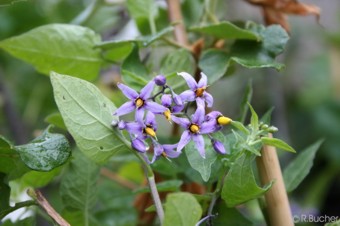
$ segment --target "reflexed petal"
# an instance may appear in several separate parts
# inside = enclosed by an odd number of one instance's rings
[[[197,83],[193,77],[189,74],[185,72],[179,72],[181,73],[176,73],[181,76],[185,79],[187,84],[192,91],[193,89],[193,91],[197,89]]]
[[[118,83],[117,85],[120,90],[122,91],[125,96],[132,100],[135,100],[139,95],[136,91],[129,87],[121,83]]]
[[[205,158],[205,154],[204,139],[202,135],[193,135],[193,140],[198,151],[202,157],[203,158]]]
[[[155,115],[150,111],[148,111],[146,115],[145,121],[145,125],[150,125],[153,129],[154,130],[156,131],[157,129],[157,123],[155,117]]]
[[[163,96],[162,94],[161,100],[161,104],[166,107],[170,107],[172,103],[172,98],[170,94],[164,94]]]
[[[173,150],[177,148],[178,144],[179,143],[175,144],[164,144],[163,147],[165,151],[169,150]]]
[[[183,102],[188,101],[194,101],[196,96],[194,91],[190,90],[187,90],[183,92],[179,95],[181,99]]]
[[[198,87],[197,85],[198,88],[202,88],[207,86],[207,77],[202,71],[201,73],[201,78],[198,83]]]
[[[176,158],[182,153],[177,151],[171,150],[166,150],[163,152],[165,152],[167,157],[172,158]]]
[[[152,113],[159,114],[164,113],[167,109],[167,108],[157,103],[150,100],[146,101],[145,101],[144,105],[145,109],[146,109],[152,112]]]
[[[116,110],[113,115],[119,116],[127,114],[133,111],[134,109],[135,111],[135,105],[133,101],[128,101],[130,102],[127,102],[122,105],[117,109]]]
[[[179,96],[181,95],[178,95],[173,92],[172,95],[173,93],[173,99],[175,104],[178,105],[183,105],[183,101],[181,97]]]
[[[152,139],[153,144],[154,148],[154,155],[159,156],[164,152],[163,146],[156,141],[157,140]]]
[[[153,90],[155,83],[153,80],[149,82],[140,92],[140,93],[139,97],[143,99],[144,101],[149,98]]]
[[[207,103],[208,108],[209,107],[212,107],[213,103],[213,99],[212,95],[206,92],[204,92],[203,97]]]
[[[180,125],[180,126],[184,128],[188,128],[191,123],[190,123],[189,119],[185,118],[181,118],[173,115],[172,118],[173,122],[175,122],[175,123]]]
[[[216,120],[217,117],[222,115],[222,113],[218,111],[213,111],[209,113],[205,116],[205,120],[209,121],[210,120]]]
[[[175,113],[181,112],[184,108],[184,105],[180,106],[173,106],[172,108],[172,112]]]
[[[136,110],[135,116],[135,120],[140,123],[143,124],[144,124],[143,120],[145,111],[143,107],[139,108]]]
[[[197,107],[205,108],[205,102],[203,98],[201,97],[197,97],[196,99],[196,103]]]
[[[194,114],[191,116],[192,122],[200,126],[201,124],[204,120],[205,115],[205,111],[203,107],[198,106]]]
[[[143,132],[143,128],[144,128],[143,124],[136,122],[128,122],[130,123],[125,123],[125,128],[129,133],[136,134],[141,134]]]
[[[185,145],[186,146],[189,143],[191,139],[191,134],[190,136],[189,130],[188,132],[187,130],[183,132],[177,147],[177,152],[181,152],[181,151]]]
[[[222,127],[218,125],[217,124],[215,120],[211,120],[209,121],[203,122],[200,127],[200,134],[206,134],[215,132],[221,129]]]

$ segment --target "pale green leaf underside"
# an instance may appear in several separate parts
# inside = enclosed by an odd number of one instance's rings
[[[129,148],[124,139],[118,131],[111,128],[111,123],[114,118],[112,115],[116,108],[113,103],[100,92],[99,89],[90,83],[80,79],[69,76],[57,74],[53,72],[51,75],[51,79],[54,91],[54,97],[68,130],[72,135],[81,151],[87,156],[98,163],[103,163],[106,161],[113,155],[119,151],[125,151]]]
[[[7,51],[12,55],[32,65],[40,72],[49,76],[50,71],[56,71],[59,73],[68,74],[88,80],[94,79],[98,75],[102,62],[100,55],[100,50],[93,48],[96,44],[100,42],[100,37],[93,31],[87,28],[75,25],[59,24],[50,24],[36,28],[18,36],[12,37],[1,42],[0,43],[0,47]]]
[[[165,207],[165,211],[164,226],[174,226],[172,225],[181,226],[194,226],[198,222],[201,217],[202,213],[202,209],[200,205],[192,194],[183,192],[173,193],[168,195],[166,200]]]

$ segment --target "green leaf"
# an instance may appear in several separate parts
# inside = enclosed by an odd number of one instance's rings
[[[249,109],[248,103],[250,103],[252,98],[253,91],[252,86],[252,81],[250,78],[247,84],[246,88],[244,92],[242,102],[241,101],[240,114],[239,121],[242,123],[244,123],[246,118],[246,116],[248,112],[248,107]]]
[[[232,126],[240,131],[245,134],[248,135],[250,134],[250,132],[243,124],[243,123],[236,121],[231,121],[231,124]]]
[[[178,191],[180,187],[183,183],[183,181],[179,180],[166,180],[168,181],[161,182],[156,184],[158,192],[163,192],[168,191],[166,192],[173,191]],[[150,189],[147,185],[147,187],[143,187],[135,190],[134,192],[137,193],[143,193],[150,192]]]
[[[134,40],[115,40],[113,41],[108,41],[97,44],[96,47],[101,49],[105,52],[103,52],[104,58],[113,61],[117,61],[125,59],[131,52],[132,48],[133,50],[134,44],[138,41]]]
[[[60,73],[70,74],[87,80],[91,80],[97,77],[102,63],[99,50],[94,48],[95,44],[100,42],[100,37],[96,33],[89,29],[81,26],[61,24],[49,24],[34,29],[19,36],[13,37],[0,42],[0,48],[2,48],[14,56],[34,66],[40,72],[49,76],[50,71],[56,71]]]
[[[9,208],[10,193],[11,189],[7,183],[5,181],[6,174],[0,173],[0,207],[0,212]]]
[[[62,215],[65,220],[73,226],[87,226],[91,225],[92,226],[100,226],[100,225],[92,215],[88,216],[85,215],[84,212],[81,211],[68,208],[62,210]]]
[[[7,6],[20,2],[26,1],[28,0],[1,0],[0,3],[0,7]]]
[[[210,35],[217,38],[224,39],[242,39],[260,41],[262,38],[259,34],[253,31],[246,29],[241,28],[227,21],[224,21],[217,24],[206,25],[197,27],[193,27],[189,30],[194,31],[203,34]]]
[[[15,169],[18,162],[21,162],[19,154],[17,153],[11,143],[4,137],[0,135],[0,172],[6,173],[10,173],[11,171]]]
[[[29,143],[24,145],[16,146],[15,149],[19,153],[22,160],[28,167],[34,170],[41,171],[49,171],[63,164],[67,161],[71,154],[70,147],[68,142],[66,138],[62,135],[49,132],[50,127],[48,127],[41,135]]]
[[[258,33],[261,38],[260,42],[248,40],[238,40],[233,44],[228,52],[222,50],[210,49],[203,52],[199,61],[199,67],[209,78],[211,83],[217,81],[225,75],[231,63],[235,62],[247,68],[263,68],[272,67],[278,70],[282,69],[284,65],[275,61],[275,57],[283,51],[289,37],[287,33],[283,29],[283,28],[277,25],[273,25],[266,28],[261,25],[250,24],[248,27]]]
[[[158,12],[157,4],[155,4],[154,0],[137,0],[139,1],[131,0],[127,0],[127,7],[129,12],[131,16],[135,21],[140,32],[144,35],[151,33],[149,25],[149,21],[154,19],[156,16]]]
[[[198,222],[201,217],[202,213],[202,208],[192,194],[183,192],[173,193],[168,195],[166,199],[165,208],[164,226],[174,226],[172,225],[181,226],[194,226]]]
[[[30,171],[25,174],[19,179],[17,181],[18,183],[22,183],[23,185],[27,187],[27,186],[37,188],[43,187],[50,183],[55,177],[59,175],[62,169],[62,167],[58,167],[48,172]]]
[[[259,121],[257,113],[255,111],[249,103],[248,104],[248,105],[250,109],[251,113],[251,117],[250,121],[251,121],[250,123],[252,128],[254,129],[252,130],[258,130],[259,126]]]
[[[59,128],[66,130],[67,129],[62,117],[60,113],[53,113],[49,115],[45,118],[45,120],[44,121]]]
[[[254,224],[250,221],[241,213],[235,208],[228,208],[224,202],[219,202],[219,204],[214,208],[214,212],[216,212],[217,213],[215,217],[213,217],[213,225],[216,226],[251,226]]]
[[[100,92],[99,89],[90,83],[80,79],[55,73],[51,73],[51,79],[54,91],[54,97],[60,112],[69,131],[75,140],[80,150],[87,156],[96,162],[103,163],[109,159],[113,155],[119,151],[125,151],[131,147],[125,143],[126,141],[117,129],[112,129],[111,124],[112,120],[118,118],[111,115],[116,109],[113,103]]]
[[[274,109],[274,107],[272,107],[267,111],[266,112],[261,118],[260,121],[268,125],[271,123],[271,115]]]
[[[224,181],[224,184],[222,190],[221,197],[226,203],[228,207],[233,207],[240,204],[259,197],[265,193],[272,186],[272,182],[262,188],[258,186],[255,180],[254,175],[252,169],[252,163],[255,157],[249,154],[248,154],[244,154],[237,158],[234,164],[229,171]]]
[[[313,161],[315,157],[315,155],[317,151],[323,142],[321,139],[304,150],[292,161],[290,163],[284,170],[283,175],[287,192],[290,192],[294,190],[303,180],[308,174],[313,165]]]
[[[206,182],[208,181],[211,175],[211,168],[217,158],[217,154],[213,147],[209,138],[205,136],[204,135],[205,149],[205,155],[206,153],[205,159],[201,156],[196,148],[195,144],[192,140],[185,148],[185,152],[190,165],[194,169],[199,172],[203,180]],[[214,134],[214,138],[224,143],[224,139],[225,139],[224,135],[220,132]]]
[[[81,210],[85,217],[88,217],[92,208],[96,204],[97,198],[97,180],[99,176],[100,171],[98,166],[93,162],[87,158],[80,152],[75,151],[74,158],[71,162],[67,171],[63,176],[61,182],[60,193],[63,203],[66,208],[71,208],[75,210]]]
[[[135,45],[132,50],[128,57],[125,59],[122,65],[122,79],[124,83],[133,88],[140,89],[146,85],[150,79],[149,74],[146,67],[145,66],[141,61],[139,55],[139,49],[137,45]]]
[[[339,218],[334,216],[332,218],[335,220],[332,222],[326,223],[325,226],[340,226],[340,220],[336,220]],[[335,218],[337,219],[334,219]]]
[[[283,141],[279,139],[275,138],[265,137],[261,137],[261,140],[264,145],[274,146],[274,147],[287,151],[291,152],[296,153],[296,152],[293,148]]]

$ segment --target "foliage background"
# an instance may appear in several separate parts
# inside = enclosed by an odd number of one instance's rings
[[[215,104],[225,114],[232,117],[237,115],[244,88],[249,77],[253,79],[254,89],[253,104],[260,116],[272,106],[276,106],[274,111],[272,124],[280,128],[276,136],[285,140],[297,150],[301,150],[320,138],[325,138],[325,142],[317,154],[311,173],[290,197],[293,204],[295,213],[306,213],[318,210],[323,214],[331,216],[339,216],[340,210],[340,170],[340,132],[339,128],[340,122],[340,32],[339,28],[340,2],[336,0],[322,1],[313,0],[307,3],[314,3],[320,6],[322,10],[320,22],[323,26],[318,25],[313,17],[290,17],[291,31],[291,38],[284,54],[280,56],[280,60],[286,64],[286,69],[280,73],[271,69],[249,70],[237,66],[233,76],[226,77],[211,90],[216,100]],[[36,72],[33,67],[8,55],[4,51],[0,51],[0,84],[1,88],[0,99],[0,133],[17,144],[27,143],[48,125],[44,120],[48,115],[56,111],[56,107],[49,78]],[[84,0],[34,0],[25,2],[20,2],[7,7],[0,7],[0,40],[23,33],[35,27],[50,23],[67,23],[80,13],[90,1]],[[112,28],[121,27],[128,23],[128,15],[119,7],[104,7],[86,25],[102,35],[104,39],[118,32]],[[250,20],[261,23],[260,10],[242,1],[231,0],[218,2],[224,7],[218,7],[218,16],[230,20]],[[118,69],[114,67],[107,67],[95,83],[116,103],[120,104],[112,84],[117,78]],[[50,201],[58,209],[58,191],[52,184],[44,188]],[[286,165],[292,156],[280,152],[281,165]],[[131,198],[128,194],[114,205],[118,205],[126,201],[131,202]],[[125,38],[135,32],[130,28],[126,34],[120,34]],[[108,194],[102,194],[103,201]],[[136,166],[131,163],[129,170]],[[140,180],[141,175],[137,176],[136,181]],[[117,185],[107,184],[108,187]],[[107,214],[103,212],[103,218]]]

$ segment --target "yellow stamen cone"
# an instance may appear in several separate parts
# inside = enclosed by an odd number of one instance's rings
[[[171,113],[169,109],[167,110],[163,113],[165,117],[168,121],[171,121]]]
[[[225,125],[229,124],[232,120],[230,118],[223,116],[221,116],[217,118],[217,123],[220,125]]]
[[[146,127],[145,129],[145,133],[155,138],[156,138],[156,134],[154,130],[152,128]]]

